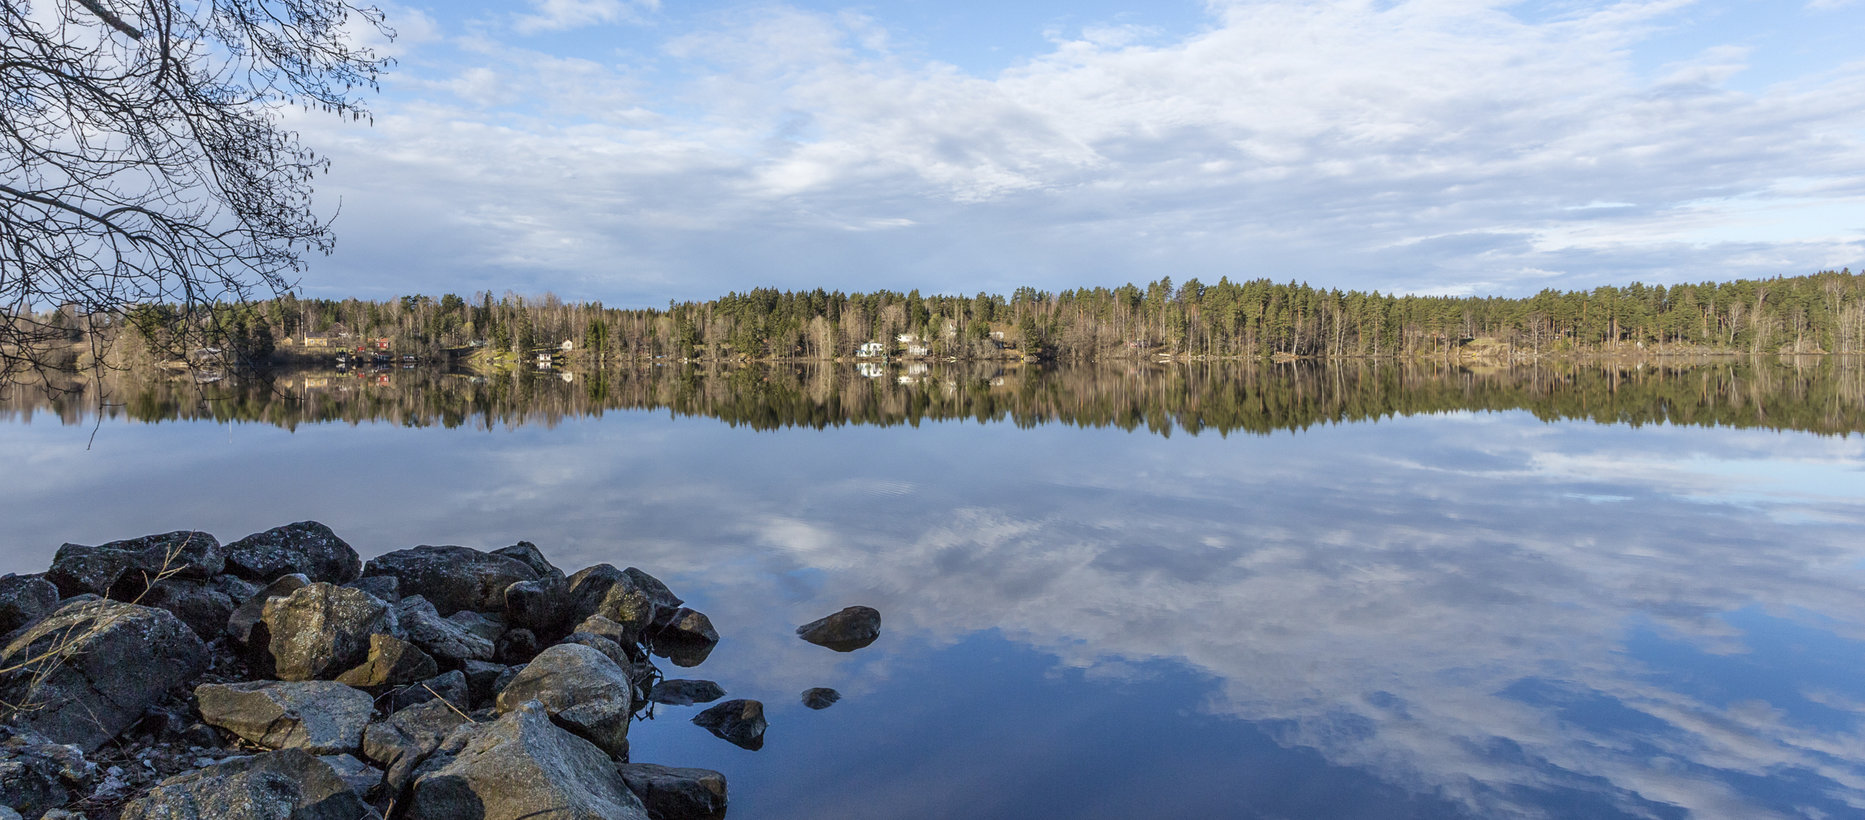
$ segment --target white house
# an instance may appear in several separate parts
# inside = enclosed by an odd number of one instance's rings
[[[857,355],[863,357],[877,357],[885,355],[886,351],[886,347],[883,342],[875,341],[870,341],[859,346],[857,350]]]

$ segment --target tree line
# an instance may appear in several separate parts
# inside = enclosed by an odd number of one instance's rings
[[[335,346],[358,346],[387,338],[395,351],[427,356],[476,348],[523,353],[570,344],[585,362],[600,363],[664,359],[730,360],[826,360],[852,357],[863,342],[880,342],[890,354],[979,359],[1011,356],[1082,360],[1124,356],[1184,355],[1245,358],[1341,358],[1418,357],[1483,348],[1489,355],[1514,359],[1627,351],[1782,353],[1865,352],[1865,277],[1847,270],[1802,276],[1696,284],[1604,286],[1589,290],[1546,290],[1527,298],[1394,295],[1261,280],[1177,283],[1166,277],[1143,285],[1051,291],[1020,287],[1009,296],[756,289],[707,301],[674,302],[663,308],[610,308],[599,302],[567,302],[551,294],[408,295],[387,301],[314,299],[287,294],[271,300],[184,310],[177,306],[143,305],[129,310],[126,322],[68,312],[45,320],[81,340],[89,330],[126,328],[135,348],[171,351],[173,340],[198,337],[175,327],[205,326],[210,343],[227,345],[255,359],[312,340]]]

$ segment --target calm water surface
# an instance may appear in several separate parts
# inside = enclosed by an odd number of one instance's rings
[[[530,539],[567,571],[600,561],[649,569],[710,616],[725,640],[701,668],[669,671],[765,701],[771,726],[762,752],[742,751],[685,722],[696,708],[664,707],[633,731],[635,759],[725,772],[735,818],[1132,817],[1841,817],[1865,814],[1865,391],[1857,363],[1826,359],[1807,367],[1771,361],[1694,367],[1470,372],[1456,369],[1123,367],[1076,371],[820,371],[791,368],[472,378],[418,372],[290,374],[261,391],[128,380],[108,386],[112,409],[95,418],[95,394],[59,403],[13,394],[0,426],[8,482],[0,494],[0,571],[41,571],[61,541],[92,543],[184,527],[229,539],[294,520],[323,520],[367,556],[426,542],[495,548]],[[882,640],[845,655],[797,641],[793,626],[857,602],[883,611]],[[845,699],[823,712],[803,708],[800,691],[833,686]]]

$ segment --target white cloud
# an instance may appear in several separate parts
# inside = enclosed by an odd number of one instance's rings
[[[535,34],[543,32],[560,31],[597,25],[637,22],[643,19],[644,12],[653,12],[659,9],[659,0],[529,0],[535,12],[517,16],[512,28],[522,34]]]
[[[1209,28],[1170,42],[1124,27],[1094,27],[992,77],[900,51],[875,19],[762,6],[665,39],[658,48],[570,59],[483,41],[465,58],[483,61],[414,84],[447,91],[476,111],[399,101],[400,119],[338,158],[348,202],[444,188],[459,207],[438,222],[496,210],[500,229],[463,237],[477,258],[546,265],[525,275],[574,279],[593,298],[694,298],[757,284],[950,288],[968,292],[1022,282],[1059,287],[1176,274],[1293,277],[1344,287],[1460,293],[1798,273],[1865,260],[1865,228],[1854,215],[1865,198],[1865,66],[1841,63],[1755,94],[1729,90],[1727,81],[1756,58],[1742,47],[1714,47],[1645,75],[1629,55],[1686,2],[1579,5],[1569,14],[1533,23],[1511,15],[1511,3],[1475,2],[1214,4]],[[533,25],[595,17],[632,8],[612,3],[540,5]],[[897,226],[887,247],[858,240],[849,226]],[[494,243],[561,248],[554,255],[514,254]],[[391,166],[382,156],[421,155],[417,165]],[[454,265],[448,275],[507,275]],[[371,228],[340,224],[346,243]]]

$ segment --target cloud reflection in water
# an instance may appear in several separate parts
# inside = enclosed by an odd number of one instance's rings
[[[702,670],[742,695],[785,704],[808,686],[833,684],[849,698],[831,716],[989,634],[1055,657],[1056,667],[1114,687],[1176,668],[1195,672],[1204,714],[1257,725],[1284,745],[1488,816],[1564,816],[1579,798],[1635,816],[1753,817],[1842,814],[1865,809],[1865,650],[1865,546],[1855,537],[1865,513],[1860,441],[1788,433],[1540,422],[1523,413],[1420,416],[1267,436],[1154,436],[1101,429],[936,423],[913,428],[752,431],[640,413],[616,413],[557,426],[489,432],[316,427],[289,434],[239,430],[240,447],[213,445],[229,431],[196,425],[122,427],[109,470],[52,429],[0,428],[0,443],[46,471],[45,490],[17,488],[0,503],[23,547],[9,556],[21,571],[43,563],[58,540],[95,541],[164,529],[182,511],[226,540],[289,520],[322,519],[366,552],[447,541],[491,547],[526,538],[571,568],[602,560],[648,567],[707,610],[727,641]],[[846,657],[798,642],[788,628],[856,602],[880,608],[886,623],[881,644]],[[76,521],[74,488],[124,486],[98,514]],[[356,486],[393,488],[394,505]]]

